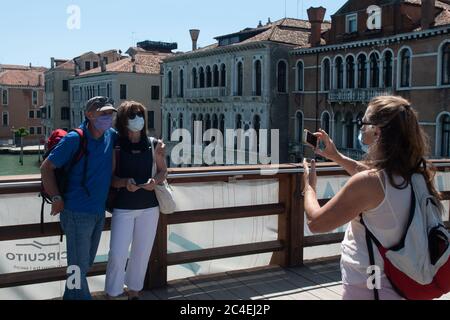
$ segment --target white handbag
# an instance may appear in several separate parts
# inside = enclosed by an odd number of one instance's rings
[[[170,214],[175,212],[176,208],[176,203],[174,199],[174,195],[173,188],[169,184],[167,180],[166,180],[155,187],[155,193],[159,203],[159,208],[161,213],[166,214]],[[153,156],[153,160],[152,177],[153,179],[157,173],[157,169],[155,153],[155,149],[154,145],[156,140],[154,138],[150,138],[152,152]]]

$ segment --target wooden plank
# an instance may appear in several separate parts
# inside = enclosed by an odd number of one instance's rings
[[[264,216],[283,214],[285,206],[281,204],[273,204],[237,207],[221,208],[176,212],[167,216],[167,223],[170,225],[188,223],[210,221],[233,219]]]
[[[162,288],[155,289],[148,291],[150,292],[159,299],[162,300],[181,300],[183,299],[183,295],[174,288],[169,282],[167,286]]]
[[[12,226],[4,226],[0,227],[0,241],[8,241],[30,239],[57,236],[61,235],[60,222],[55,222],[53,223],[48,223],[44,224],[44,232],[41,232],[41,225],[39,224],[18,225]],[[108,231],[111,230],[111,218],[105,218],[105,224],[104,231]]]
[[[304,290],[316,296],[322,300],[340,300],[343,298],[339,293],[332,290],[336,285],[336,283],[333,283],[329,280],[320,276],[320,275],[314,273],[310,271],[305,267],[299,267],[295,268],[290,268],[287,272],[292,272],[301,277],[312,282],[316,284]],[[332,285],[328,284],[332,283]]]
[[[308,300],[315,300],[318,298],[307,291],[311,287],[315,287],[314,283],[298,277],[294,281],[294,275],[288,272],[288,269],[278,268],[274,268],[269,270],[251,271],[247,271],[253,276],[260,275],[264,282],[274,288],[275,292],[271,294],[265,294],[269,299],[277,297],[281,298],[284,297],[289,297],[301,293],[306,293]]]
[[[175,265],[203,261],[207,261],[232,257],[235,257],[262,253],[278,251],[283,249],[283,243],[280,241],[270,241],[266,242],[229,246],[207,249],[176,253],[167,254],[167,265]]]
[[[214,274],[216,275],[211,275],[192,277],[187,280],[194,284],[214,300],[238,300],[239,298],[234,294],[232,290],[228,290],[224,285],[230,277],[225,274]]]
[[[304,225],[304,202],[302,196],[302,174],[295,174],[291,176],[291,194],[292,200],[290,218],[289,224],[290,230],[289,264],[289,266],[298,266],[303,264],[303,255]]]
[[[254,292],[254,296],[251,296],[248,300],[258,300],[267,299],[277,293],[277,289],[269,283],[266,283],[264,275],[254,273],[259,269],[251,269],[253,270],[249,270],[231,271],[226,273],[244,285],[248,292]],[[270,266],[272,267],[267,268],[267,267],[261,269],[263,270],[271,270],[276,267]]]
[[[283,251],[275,252],[272,256],[270,263],[271,265],[288,266],[290,263],[289,259],[290,259],[291,240],[290,223],[291,207],[292,203],[291,186],[291,180],[289,176],[280,177],[279,182],[279,193],[278,198],[280,203],[285,203],[285,214],[278,215],[278,241],[282,241],[285,245]]]
[[[304,239],[304,247],[311,247],[323,245],[334,244],[342,242],[344,238],[345,234],[346,233],[333,233],[331,234],[323,234],[319,235],[307,236]]]
[[[41,270],[22,272],[16,273],[0,274],[0,288],[4,288],[21,286],[33,284],[45,283],[57,281],[61,281],[66,280],[66,267],[62,267],[50,269]],[[88,274],[89,277],[95,276],[102,275],[106,274],[107,263],[95,263],[91,269]]]
[[[179,279],[181,280],[176,280],[172,282],[171,281],[171,286],[174,288],[183,296],[183,300],[212,300],[212,297],[210,296],[206,293],[200,288],[191,282],[187,279]]]
[[[157,233],[155,239],[154,245],[152,251],[149,261],[146,277],[144,284],[145,289],[153,289],[162,288],[167,285],[167,258],[168,260],[167,251],[167,215],[161,213],[158,224]]]

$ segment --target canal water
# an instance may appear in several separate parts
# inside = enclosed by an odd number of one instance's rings
[[[5,154],[0,154],[0,176],[22,175],[33,174],[39,174],[40,172],[39,168],[40,164],[38,162],[38,154],[32,155],[24,155],[23,167],[19,162],[20,157],[19,155]]]

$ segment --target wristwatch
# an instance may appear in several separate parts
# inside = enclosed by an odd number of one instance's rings
[[[51,198],[52,203],[56,202],[61,201],[63,200],[62,196],[58,195],[56,195]]]

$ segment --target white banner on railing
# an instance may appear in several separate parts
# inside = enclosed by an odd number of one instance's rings
[[[168,227],[168,253],[179,252],[273,240],[277,240],[277,216],[251,218],[173,225]],[[182,211],[200,209],[218,208],[278,203],[279,184],[275,179],[263,180],[175,184],[174,187],[178,210]],[[66,266],[65,242],[60,243],[58,237],[0,242],[0,273],[3,274]],[[207,274],[267,265],[270,261],[272,253],[201,262],[169,267],[168,272],[169,280]],[[41,199],[35,194],[24,194],[26,195],[0,196],[0,226],[30,224],[39,223]],[[63,296],[64,281],[51,283],[25,286],[16,288],[0,289],[0,299],[49,299]],[[349,177],[334,176],[330,177],[318,177],[318,198],[331,198],[347,181]],[[314,258],[339,254],[339,244],[311,249],[305,249],[305,258]],[[109,249],[109,232],[104,232],[98,252],[97,261],[106,261]],[[439,190],[450,190],[450,173],[439,173],[435,179]],[[91,291],[104,291],[104,276],[89,278]],[[51,218],[46,204],[46,222],[58,221],[58,218]],[[449,202],[445,201],[445,207],[448,221]],[[310,234],[305,225],[305,235]],[[345,226],[336,231],[345,231]]]

